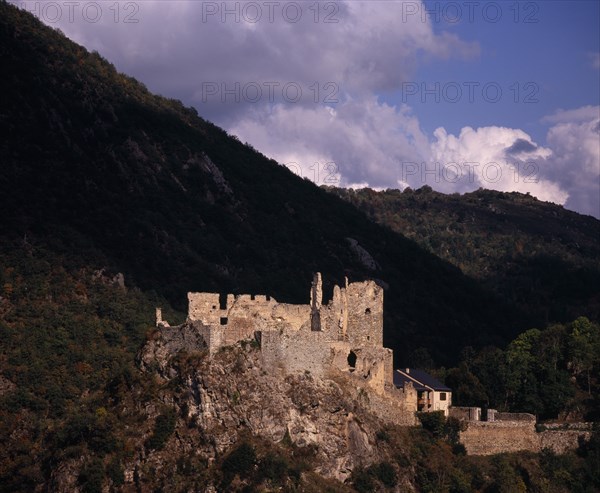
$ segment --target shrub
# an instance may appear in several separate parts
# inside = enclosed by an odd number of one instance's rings
[[[153,435],[148,440],[146,444],[148,449],[161,450],[164,446],[175,429],[176,417],[176,412],[172,409],[170,409],[166,412],[158,416],[156,420]]]
[[[433,412],[423,412],[417,413],[417,417],[418,417],[424,429],[432,433],[434,437],[441,438],[445,435],[446,431],[445,427],[446,421],[445,416],[443,411],[435,411]]]
[[[108,476],[116,487],[124,484],[125,480],[124,469],[121,464],[121,463],[117,457],[116,457],[111,460],[107,466],[106,471]]]
[[[360,493],[369,493],[375,490],[375,484],[372,477],[370,471],[360,468],[356,468],[352,473],[352,485],[355,490]]]
[[[223,481],[225,486],[229,484],[237,474],[242,478],[247,476],[252,470],[256,461],[256,453],[254,448],[249,444],[244,442],[227,455],[223,462],[221,468],[223,475]]]
[[[273,453],[269,453],[260,461],[260,465],[259,469],[263,477],[270,480],[275,484],[283,484],[283,483],[288,473],[289,464],[284,458]]]
[[[391,487],[395,486],[397,482],[397,478],[395,470],[392,465],[388,462],[382,462],[374,467],[374,472],[377,479],[383,483],[387,487]]]
[[[96,459],[85,465],[80,472],[78,479],[78,481],[81,486],[81,493],[101,493],[104,477],[104,471],[101,460]]]

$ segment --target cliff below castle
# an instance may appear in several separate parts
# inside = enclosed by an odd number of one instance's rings
[[[190,458],[209,465],[218,463],[235,445],[249,435],[286,447],[292,447],[298,454],[311,456],[315,472],[322,476],[343,481],[349,478],[353,469],[380,463],[390,458],[393,451],[391,445],[378,439],[385,424],[369,411],[369,395],[349,377],[340,372],[324,377],[312,375],[308,368],[304,373],[287,374],[264,365],[257,342],[245,342],[225,348],[210,356],[192,325],[185,325],[178,328],[161,328],[154,333],[139,355],[140,367],[147,372],[153,372],[160,385],[175,391],[165,394],[164,404],[176,408],[178,417],[173,441],[168,444],[178,450],[189,450]],[[171,474],[162,454],[151,451],[145,457],[139,456],[138,462],[161,470],[165,481]],[[399,491],[411,491],[408,479]]]

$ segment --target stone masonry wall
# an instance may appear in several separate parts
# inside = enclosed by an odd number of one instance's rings
[[[517,421],[536,422],[536,418],[533,414],[525,413],[513,413],[497,412],[495,415],[495,420],[502,421]]]
[[[536,433],[536,426],[534,421],[520,420],[522,421],[498,421],[490,422],[470,421],[466,423],[467,429],[460,433],[460,441],[465,447],[468,455],[491,455],[500,453],[524,451],[539,452],[546,447],[558,454],[577,449],[580,442],[589,440],[592,433],[590,423],[582,423],[571,425],[549,425],[549,429]]]
[[[372,406],[378,414],[397,423],[414,424],[416,404],[416,393],[412,388],[407,392],[396,389],[393,383],[393,352],[383,347],[383,289],[373,281],[350,284],[346,281],[343,287],[335,286],[332,300],[325,306],[322,302],[322,276],[316,274],[310,289],[310,302],[307,306],[282,304],[267,296],[245,295],[221,295],[214,293],[188,293],[189,304],[188,321],[194,325],[207,343],[210,354],[214,354],[221,347],[256,337],[260,343],[263,362],[268,371],[289,373],[308,372],[316,376],[325,376],[335,369],[351,378],[356,388],[368,392]],[[414,404],[409,395],[412,389],[414,396]]]
[[[383,289],[372,281],[367,281],[363,283],[355,283],[349,284],[347,288],[348,312],[348,328],[347,335],[352,346],[357,347],[383,347]]]
[[[481,421],[481,408],[477,407],[462,407],[452,406],[449,410],[449,416],[460,420],[469,421]]]
[[[539,433],[540,441],[540,449],[548,448],[559,454],[571,450],[576,449],[579,445],[581,441],[587,441],[591,438],[592,432],[592,423],[570,423],[568,424],[553,424],[543,425],[544,430]]]
[[[260,335],[260,343],[264,366],[275,371],[279,369],[288,372],[304,372],[308,371],[313,375],[322,377],[333,364],[334,354],[325,333],[318,331],[311,331],[307,326],[299,331],[291,332],[282,330],[276,331],[262,331]]]
[[[535,430],[535,423],[524,421],[510,421],[506,422],[500,421],[488,422],[472,421],[474,422],[467,422],[467,430],[460,432],[460,441],[465,447],[468,455],[491,455],[500,453],[521,451],[526,450],[535,452],[539,451],[539,437]]]

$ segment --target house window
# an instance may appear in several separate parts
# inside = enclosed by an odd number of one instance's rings
[[[445,392],[441,392],[440,395],[440,400],[442,401],[446,401],[447,397],[446,393]]]
[[[226,317],[221,317],[220,320],[220,325],[227,325],[228,321],[228,318]]]

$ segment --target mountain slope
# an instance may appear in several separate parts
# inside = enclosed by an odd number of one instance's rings
[[[169,362],[174,378],[166,384],[155,371],[141,372],[133,360],[145,339],[153,340],[153,306],[162,305],[170,322],[183,315],[170,311],[163,296],[182,307],[187,289],[268,292],[283,300],[305,302],[312,271],[322,269],[330,286],[346,273],[353,279],[372,276],[386,283],[386,344],[395,347],[401,358],[422,345],[441,360],[454,360],[461,345],[505,341],[523,325],[524,317],[498,302],[474,281],[405,238],[373,223],[349,204],[331,196],[231,138],[177,102],[150,95],[141,84],[117,72],[97,54],[90,54],[32,17],[0,0],[0,225],[0,492],[203,491],[209,484],[230,483],[228,492],[262,486],[275,489],[290,486],[303,491],[350,491],[350,486],[323,479],[316,458],[326,452],[284,438],[278,445],[259,437],[238,420],[215,432],[190,417],[189,403],[201,376],[217,390],[223,415],[238,419],[254,403],[275,405],[285,397],[278,391],[289,390],[296,403],[287,410],[315,414],[314,397],[320,397],[307,375],[271,386],[272,379],[258,379],[259,394],[243,363],[252,359],[254,350],[248,343],[222,352],[211,377],[208,361],[199,354],[183,354]],[[520,455],[502,461],[457,456],[448,442],[426,430],[381,428],[366,415],[363,422],[376,461],[364,469],[355,467],[350,478],[355,490],[448,490],[488,489],[513,491],[528,481],[535,490],[556,483],[556,492],[565,491],[563,484],[590,485],[597,448],[578,456],[543,461]],[[364,265],[346,237],[354,239],[379,263],[375,271]],[[217,444],[215,439],[224,437],[231,441]]]
[[[540,201],[528,195],[481,190],[472,193],[447,195],[433,191],[427,186],[415,191],[407,189],[404,193],[397,190],[375,191],[367,189],[359,190],[329,189],[336,195],[352,203],[377,222],[416,241],[433,253],[448,261],[530,315],[532,325],[544,326],[550,322],[565,322],[582,315],[598,321],[600,313],[600,221],[590,216],[581,215],[554,204]]]
[[[386,342],[403,359],[417,347],[426,347],[440,361],[453,361],[463,345],[501,344],[526,326],[526,317],[506,306],[452,266],[431,255],[411,241],[371,222],[352,206],[300,178],[230,136],[178,102],[149,94],[143,85],[117,71],[98,54],[89,52],[24,12],[2,3],[0,21],[0,92],[1,169],[0,176],[3,236],[29,239],[60,253],[70,253],[94,266],[103,261],[112,271],[124,273],[128,284],[156,291],[183,309],[186,290],[268,293],[283,301],[306,302],[312,273],[322,270],[327,289],[347,275],[354,280],[370,277],[380,279],[386,287]],[[364,248],[377,264],[373,270],[360,255]]]

